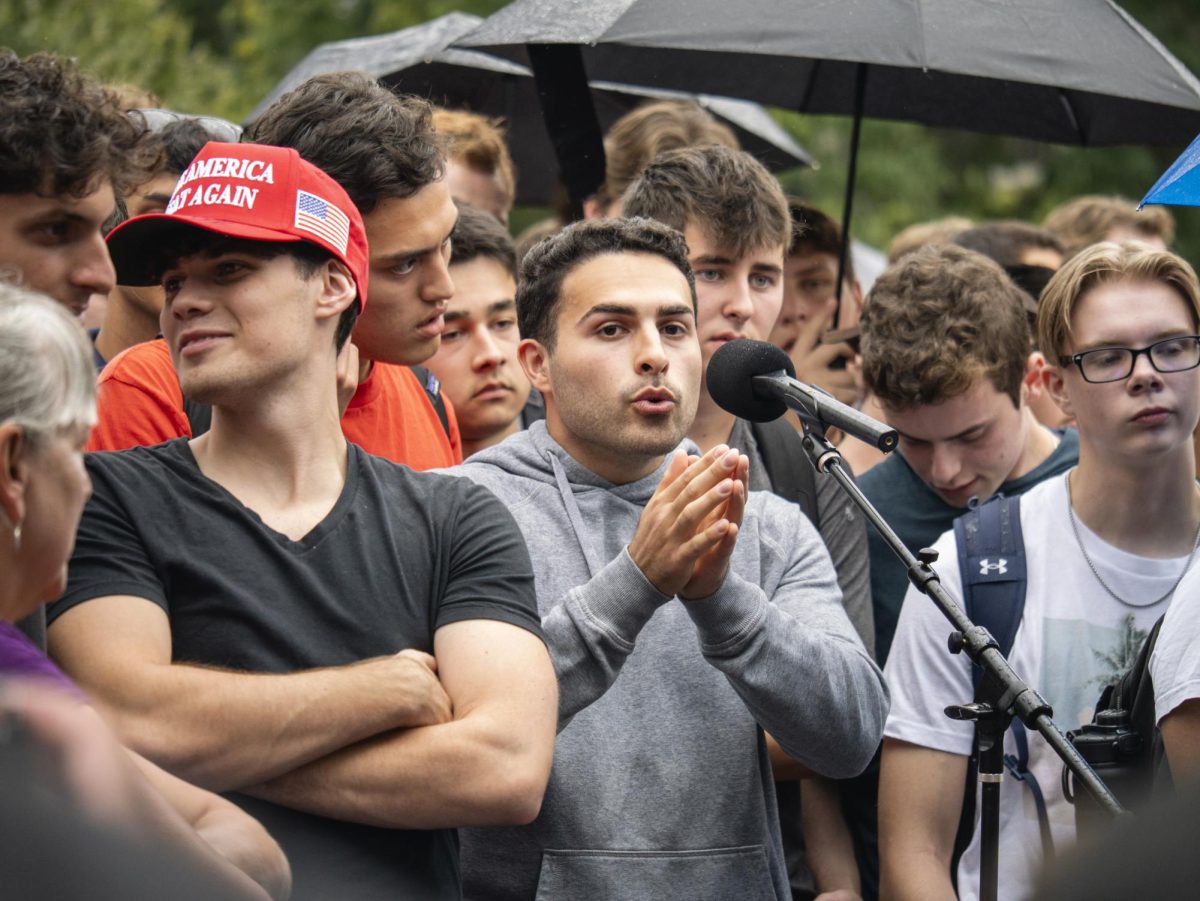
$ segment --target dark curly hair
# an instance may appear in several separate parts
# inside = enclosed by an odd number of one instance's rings
[[[108,180],[119,197],[150,178],[160,162],[162,150],[160,143],[140,119],[126,115],[118,96],[78,69],[74,61],[39,52],[23,59],[7,48],[0,48],[0,193],[85,198]]]
[[[694,276],[688,260],[686,244],[680,232],[651,219],[636,217],[627,219],[605,219],[577,222],[535,244],[522,260],[516,299],[518,326],[521,337],[535,339],[552,351],[556,340],[555,315],[561,300],[562,283],[571,270],[599,255],[621,253],[645,253],[660,256],[676,267],[686,277],[695,311],[696,299]]]
[[[361,72],[341,72],[317,75],[279,98],[250,125],[243,139],[251,142],[293,148],[306,160],[320,168],[341,185],[364,216],[368,214],[384,199],[408,197],[444,176],[443,147],[432,126],[432,106],[420,98],[396,94]]]

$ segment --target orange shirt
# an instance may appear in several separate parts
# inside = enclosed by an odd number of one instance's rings
[[[461,439],[449,399],[443,395],[450,424],[449,438],[416,375],[406,367],[376,362],[366,380],[360,384],[341,419],[345,438],[371,453],[418,470],[450,466],[462,462]],[[98,421],[90,436],[86,450],[118,450],[140,445],[147,446],[191,434],[180,387],[165,341],[158,339],[131,347],[115,357],[102,372],[97,387]]]

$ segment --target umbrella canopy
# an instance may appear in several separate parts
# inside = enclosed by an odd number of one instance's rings
[[[395,89],[425,97],[442,106],[466,109],[504,119],[518,175],[518,204],[543,205],[552,202],[557,184],[554,151],[543,120],[532,73],[527,66],[477,51],[446,48],[455,40],[475,29],[483,20],[475,16],[454,12],[418,26],[383,35],[321,44],[292,69],[250,115],[250,122],[283,94],[317,74],[351,69],[365,71]],[[751,102],[685,92],[592,81],[591,92],[599,124],[605,128],[646,99],[687,99],[695,101],[733,128],[743,147],[775,171],[800,166],[814,166],[814,161],[760,105]]]
[[[1178,159],[1167,169],[1141,201],[1139,208],[1148,204],[1191,206],[1200,206],[1200,136],[1199,135]]]
[[[1180,143],[1200,131],[1200,82],[1150,34],[1112,0],[812,0],[515,0],[457,43],[525,61],[524,44],[579,44],[589,77],[738,97],[809,113],[852,114],[855,110],[856,82],[864,81],[862,114],[1068,144]]]
[[[589,77],[736,96],[803,112],[854,115],[842,233],[849,235],[861,122],[864,116],[995,133],[1035,140],[1084,145],[1181,142],[1200,131],[1200,81],[1114,0],[784,0],[515,0],[457,43],[540,65],[552,50],[572,48]],[[837,283],[839,300],[848,242],[844,242]]]

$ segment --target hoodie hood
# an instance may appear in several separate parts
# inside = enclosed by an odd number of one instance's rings
[[[642,479],[621,485],[615,485],[579,463],[549,434],[544,421],[536,421],[525,431],[516,433],[501,443],[485,449],[474,455],[466,463],[466,467],[481,466],[494,467],[502,472],[537,482],[555,484],[559,481],[554,470],[560,470],[574,493],[580,494],[592,490],[601,490],[636,506],[644,506],[653,494],[662,478],[673,452],[666,454],[656,470]],[[691,454],[700,454],[698,446],[686,437],[677,447]]]

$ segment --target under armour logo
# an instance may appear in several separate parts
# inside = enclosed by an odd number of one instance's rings
[[[980,575],[985,576],[992,574],[1005,575],[1008,571],[1007,564],[1008,562],[1006,558],[999,558],[996,562],[992,562],[989,558],[982,558],[980,561]]]

